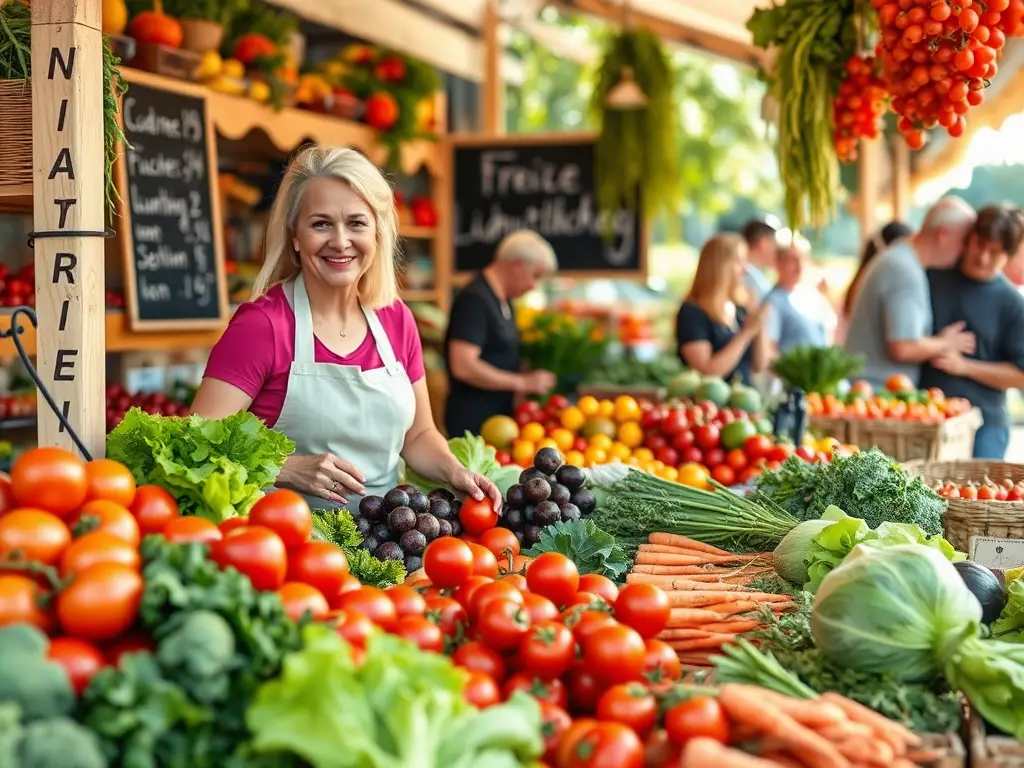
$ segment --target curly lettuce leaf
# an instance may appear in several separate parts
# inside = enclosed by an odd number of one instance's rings
[[[562,522],[543,527],[540,538],[535,546],[523,553],[528,556],[535,557],[546,552],[556,552],[566,556],[574,562],[581,574],[596,574],[605,576],[615,581],[619,581],[628,569],[628,560],[625,552],[618,544],[612,535],[599,528],[593,520]]]
[[[998,619],[990,625],[993,636],[1004,641],[1019,643],[1024,642],[1024,579],[1019,578],[1009,583],[1007,590],[1007,602]]]
[[[463,437],[449,438],[448,443],[449,448],[454,456],[465,468],[483,475],[492,480],[504,496],[510,486],[517,482],[522,469],[515,466],[502,467],[497,460],[495,449],[487,446],[483,438],[467,431]],[[415,486],[425,493],[445,486],[441,483],[425,478],[407,465],[404,465],[403,477],[405,482]]]

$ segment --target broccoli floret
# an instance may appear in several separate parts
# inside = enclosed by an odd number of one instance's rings
[[[157,651],[157,659],[163,670],[187,690],[200,703],[215,703],[225,700],[230,690],[230,673],[236,650],[235,637],[230,625],[223,617],[211,611],[201,610],[188,614],[177,628],[160,642]]]
[[[20,721],[21,711],[17,704],[11,703],[2,703],[0,707],[0,765],[9,768],[15,768],[18,764],[18,748],[24,732]]]
[[[22,717],[26,722],[63,716],[70,713],[75,703],[75,697],[67,674],[61,666],[48,661],[44,655],[47,647],[45,636],[34,628],[22,625],[13,625],[0,631],[0,702],[13,702],[19,706]]]
[[[51,719],[37,721],[26,726],[19,750],[20,768],[107,768],[108,762],[101,751],[99,742],[95,734],[65,716]]]

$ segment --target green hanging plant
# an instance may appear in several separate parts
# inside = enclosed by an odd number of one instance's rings
[[[675,74],[668,56],[658,37],[646,29],[628,29],[610,37],[605,44],[601,62],[598,67],[591,102],[591,110],[599,130],[595,153],[597,169],[596,203],[600,210],[611,211],[623,206],[633,211],[642,200],[644,217],[649,220],[660,212],[674,214],[680,197],[678,114],[673,98]],[[640,109],[622,110],[609,108],[606,103],[607,95],[622,81],[624,70],[630,70],[633,78],[646,97],[646,105]]]

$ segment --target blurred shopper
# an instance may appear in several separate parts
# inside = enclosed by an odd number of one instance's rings
[[[794,242],[779,249],[777,260],[778,283],[768,294],[765,300],[771,307],[764,330],[776,354],[794,347],[809,345],[823,347],[829,344],[836,326],[836,315],[826,296],[818,288],[804,281],[809,254],[805,243]]]
[[[936,327],[960,323],[977,337],[976,349],[968,354],[948,350],[926,362],[922,369],[921,386],[941,388],[947,395],[964,397],[983,412],[984,423],[975,438],[974,457],[981,459],[1002,459],[1010,442],[1010,420],[1006,399],[1006,389],[1024,387],[1024,298],[1003,274],[1012,254],[1017,254],[1024,239],[1024,223],[1013,208],[999,205],[983,208],[969,237],[963,257],[954,269],[929,271],[932,304]]]
[[[876,387],[882,387],[892,376],[904,376],[917,386],[922,363],[948,352],[968,354],[974,351],[975,338],[962,321],[943,326],[932,336],[933,320],[926,268],[945,269],[953,266],[962,252],[965,239],[976,218],[974,210],[960,198],[948,197],[938,201],[927,213],[919,232],[894,244],[868,264],[855,296],[845,346],[849,352],[865,357],[864,378]]]
[[[765,370],[769,357],[768,343],[763,330],[769,309],[768,303],[754,303],[752,309],[747,309],[748,293],[744,287],[747,247],[742,236],[728,233],[714,236],[702,247],[692,287],[677,315],[676,337],[680,359],[687,366],[705,375],[731,379],[737,376],[749,385],[753,373]]]
[[[867,268],[877,255],[885,251],[890,245],[899,240],[908,237],[913,234],[913,230],[902,222],[894,221],[887,224],[873,236],[864,249],[855,273],[848,287],[840,307],[835,342],[844,343],[857,292],[861,285]]]
[[[462,436],[467,430],[476,434],[485,420],[495,414],[512,414],[515,394],[543,394],[551,390],[557,381],[555,375],[547,371],[520,372],[520,338],[511,302],[534,289],[541,280],[557,271],[557,260],[551,245],[537,233],[526,229],[507,235],[498,245],[492,263],[483,269],[456,297],[452,306],[445,347],[450,384],[445,411],[446,430],[450,437]]]
[[[745,286],[755,300],[760,302],[772,288],[771,283],[764,271],[774,268],[777,249],[777,229],[765,220],[753,218],[743,227],[742,234],[747,246],[747,259],[744,269]]]

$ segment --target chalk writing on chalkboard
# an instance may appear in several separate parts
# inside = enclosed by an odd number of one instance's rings
[[[221,320],[222,312],[218,243],[215,234],[211,169],[216,164],[211,158],[204,99],[132,83],[123,105],[125,135],[132,146],[124,154],[130,250],[134,283],[131,293],[133,320],[143,325],[148,322],[166,323]]]

